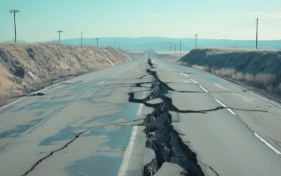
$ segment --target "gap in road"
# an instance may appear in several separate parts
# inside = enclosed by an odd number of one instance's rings
[[[150,114],[146,115],[145,119],[143,123],[146,126],[145,131],[147,138],[146,147],[153,149],[156,155],[155,159],[146,165],[144,167],[143,176],[149,176],[155,174],[158,170],[162,166],[164,162],[168,162],[178,164],[185,170],[180,174],[185,175],[204,175],[203,171],[197,161],[197,157],[195,153],[191,151],[187,145],[183,142],[179,136],[179,133],[175,130],[171,124],[173,120],[169,111],[179,111],[174,106],[171,99],[165,96],[168,92],[168,86],[158,78],[156,72],[149,69],[154,68],[153,64],[149,58],[148,60],[148,66],[147,73],[153,77],[154,81],[151,88],[152,91],[149,96],[142,100],[136,99],[134,97],[134,93],[129,93],[129,101],[136,103],[143,103],[144,105],[152,107],[155,110]],[[146,102],[154,99],[161,99],[160,103],[152,104]]]

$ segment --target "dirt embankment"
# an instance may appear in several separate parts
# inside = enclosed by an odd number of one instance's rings
[[[26,94],[31,90],[34,90],[49,84],[53,81],[67,77],[74,76],[111,66],[123,63],[132,60],[131,56],[112,48],[81,47],[67,46],[63,46],[51,44],[0,44],[0,105],[5,103],[8,98],[19,96]]]
[[[231,80],[242,84],[254,90],[267,95],[268,96],[276,98],[277,94],[280,101],[281,89],[281,51],[263,51],[249,50],[227,49],[194,49],[188,54],[183,57],[179,60],[183,64],[201,70],[210,72],[216,75],[224,77]]]

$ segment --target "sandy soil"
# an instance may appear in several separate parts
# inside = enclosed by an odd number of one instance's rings
[[[82,47],[66,46],[51,44],[4,44],[0,43],[0,105],[5,103],[8,98],[20,96],[26,94],[31,90],[49,84],[53,81],[67,77],[74,76],[100,69],[113,66],[109,61],[116,65],[129,61],[134,58],[134,57],[113,48]]]

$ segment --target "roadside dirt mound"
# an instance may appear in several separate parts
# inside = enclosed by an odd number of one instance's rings
[[[277,94],[281,95],[281,51],[263,51],[249,50],[227,49],[194,49],[188,54],[183,57],[179,60],[184,64],[200,70],[208,71],[219,76],[226,77],[236,81],[247,83],[247,84],[271,93],[272,94]]]
[[[5,103],[7,98],[19,96],[27,93],[28,91],[37,89],[45,85],[49,84],[53,81],[58,79],[81,74],[123,63],[131,60],[130,56],[113,48],[82,47],[66,46],[51,44],[0,44],[0,105]]]

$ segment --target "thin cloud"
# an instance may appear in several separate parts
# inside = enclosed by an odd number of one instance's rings
[[[261,16],[272,19],[281,19],[281,12],[276,13],[272,13],[260,12],[248,12],[249,15],[256,16]]]
[[[161,14],[152,14],[147,16],[150,18],[164,18],[165,16]]]

